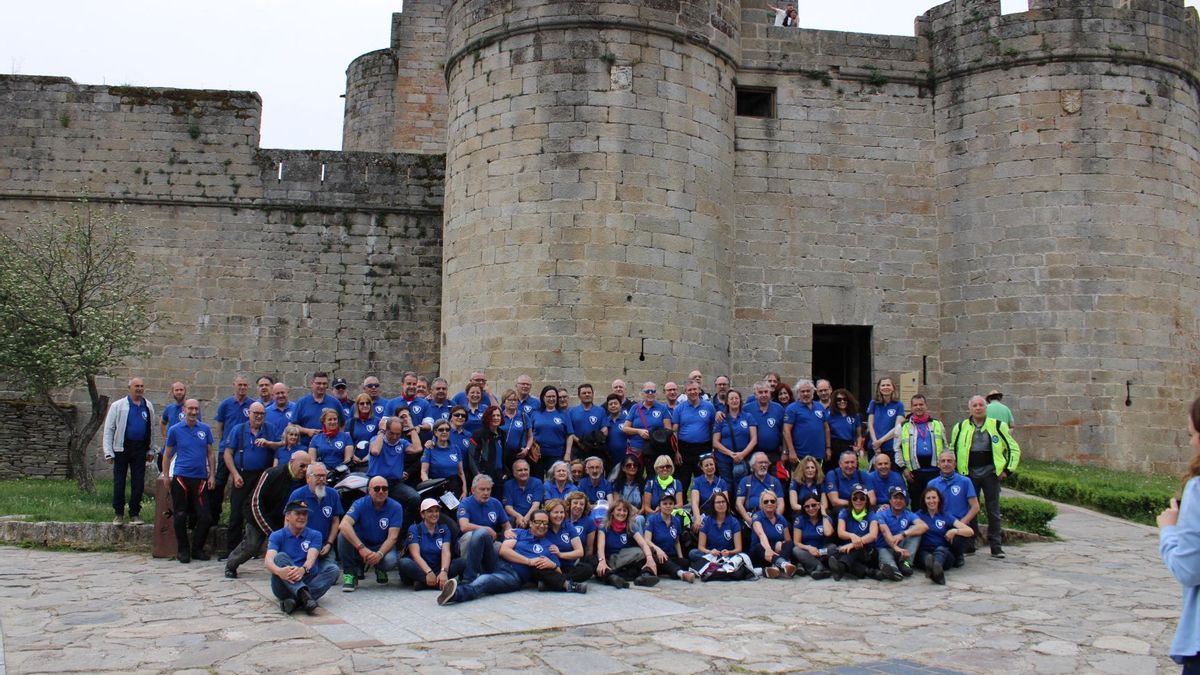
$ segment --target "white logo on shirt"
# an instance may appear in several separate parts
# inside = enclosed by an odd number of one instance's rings
[[[775,523],[775,528],[778,533],[782,533],[783,531],[783,524],[781,523]]]
[[[662,417],[661,416],[661,411],[657,410],[651,410],[651,415],[656,418]]]
[[[342,449],[344,446],[344,442],[342,441],[335,441],[333,446],[337,449]]]
[[[553,422],[557,425],[562,425],[562,420],[561,418],[556,416],[557,417],[553,417]]]
[[[385,518],[380,518],[379,522],[379,526],[381,530],[385,530],[389,528],[388,527],[389,522],[388,518],[384,517]]]
[[[748,428],[748,422],[744,420],[740,421],[740,426],[744,429]]]
[[[540,544],[534,544],[532,547],[533,552],[538,554],[542,553],[544,549],[543,548]]]
[[[301,543],[301,549],[306,552],[310,550],[311,546],[310,542],[307,540],[303,540]]]
[[[776,421],[774,418],[769,418],[768,417],[767,422],[768,427],[773,428],[775,427]]]
[[[960,494],[961,490],[960,486],[955,485],[957,486],[952,486],[950,489],[951,493],[956,496]]]
[[[450,453],[449,458],[451,461],[456,462],[458,461],[458,457],[457,453]]]
[[[497,522],[498,516],[497,518],[497,514],[493,511],[489,511],[487,515],[489,520],[493,523]]]
[[[196,433],[197,438],[201,440],[205,440],[206,439],[206,435],[204,431],[199,429]]]
[[[946,523],[945,521],[941,519],[937,519],[936,521],[935,519],[935,524],[938,529],[942,529],[946,527]]]
[[[328,518],[332,516],[332,507],[327,505],[322,508],[322,512],[324,516]]]
[[[887,413],[889,417],[894,417],[896,413],[897,412],[893,409],[889,409],[888,408]]]
[[[598,419],[597,417],[593,415],[594,416],[589,416],[588,419],[590,424],[594,425],[598,423]]]
[[[707,416],[707,411],[705,410],[700,410],[699,412],[698,410],[698,415],[702,418],[706,418]]]

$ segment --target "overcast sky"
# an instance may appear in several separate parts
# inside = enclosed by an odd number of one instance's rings
[[[340,149],[346,66],[357,56],[389,45],[391,12],[400,10],[401,3],[369,0],[213,0],[197,3],[161,0],[0,0],[0,67],[5,73],[67,76],[79,83],[244,90],[258,91],[263,99],[262,147],[298,149]],[[824,0],[800,0],[801,27],[905,35],[913,35],[913,19],[939,0],[851,0],[835,3]],[[1005,12],[1024,10],[1029,0],[1001,0]],[[1190,7],[1200,0],[1186,0]]]

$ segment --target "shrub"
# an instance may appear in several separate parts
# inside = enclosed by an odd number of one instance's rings
[[[1016,489],[1050,499],[1082,506],[1132,521],[1154,525],[1157,514],[1169,504],[1169,499],[1177,493],[1178,479],[1172,477],[1116,471],[1102,468],[1033,460],[1023,460],[1018,471],[1006,484]]]
[[[1003,524],[1011,528],[1047,537],[1056,538],[1056,534],[1049,525],[1050,521],[1057,516],[1057,508],[1053,503],[1031,498],[1001,496],[1000,503]],[[986,508],[981,505],[981,511],[978,519],[981,524],[987,522]]]

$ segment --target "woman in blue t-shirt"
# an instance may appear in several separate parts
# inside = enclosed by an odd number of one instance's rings
[[[374,413],[371,397],[364,393],[358,395],[355,400],[354,410],[346,425],[345,430],[350,436],[355,449],[351,460],[353,465],[366,465],[368,452],[370,442],[380,431],[379,427],[380,417]]]
[[[693,570],[703,570],[710,559],[727,559],[741,557],[745,569],[750,570],[752,566],[749,556],[743,553],[741,532],[742,526],[740,519],[732,514],[730,496],[724,492],[715,492],[712,501],[713,513],[707,518],[699,533],[697,548],[689,552],[688,557]]]
[[[278,466],[284,464],[288,464],[292,455],[297,451],[309,451],[301,443],[302,432],[301,427],[295,424],[289,424],[284,430],[281,437],[283,444],[275,450],[275,461],[274,466]]]
[[[465,476],[463,467],[464,453],[449,440],[452,433],[451,425],[443,420],[439,420],[434,426],[434,440],[427,444],[421,459],[421,482],[441,478],[449,478],[446,489],[456,495],[460,500],[466,499],[465,484]]]
[[[621,465],[617,476],[613,482],[613,494],[619,497],[632,505],[635,509],[640,510],[642,499],[643,476],[641,460],[635,455],[627,455]]]
[[[324,408],[320,418],[322,428],[321,432],[312,437],[309,448],[311,462],[322,462],[328,467],[336,467],[344,463],[348,465],[353,454],[353,444],[350,435],[340,429],[340,417],[338,411],[332,408]]]
[[[866,488],[860,484],[855,484],[852,489],[848,507],[841,510],[837,519],[837,540],[840,544],[836,552],[829,560],[829,564],[836,580],[848,573],[859,579],[867,577],[880,578],[877,562],[877,553],[875,542],[878,536],[878,524],[876,516],[870,507]]]
[[[645,481],[641,503],[641,515],[646,516],[658,510],[659,502],[663,494],[669,491],[674,495],[683,495],[683,484],[673,476],[674,462],[666,455],[659,455],[654,462],[655,475]]]
[[[716,460],[712,453],[707,453],[700,456],[700,466],[701,474],[694,478],[690,486],[690,497],[692,524],[693,531],[698,533],[705,519],[712,511],[712,497],[717,492],[729,493],[731,487],[723,478],[717,475],[717,467]]]
[[[796,571],[796,567],[791,561],[793,547],[791,530],[785,518],[779,514],[780,497],[769,489],[759,494],[759,509],[751,522],[752,538],[750,553],[751,560],[756,567],[761,567],[768,578],[791,578]]]
[[[718,472],[725,481],[731,485],[747,473],[746,459],[751,456],[757,445],[757,424],[754,415],[742,408],[742,394],[737,389],[727,392],[725,416],[724,420],[715,424],[712,440],[713,448],[716,453]]]
[[[548,384],[542,391],[540,396],[541,406],[529,414],[533,430],[534,441],[538,444],[540,456],[534,467],[534,474],[542,477],[554,462],[562,460],[570,461],[573,443],[575,439],[569,416],[557,409],[557,387]]]
[[[587,495],[579,490],[568,494],[566,501],[568,508],[568,517],[571,523],[580,539],[584,549],[584,558],[594,569],[596,560],[596,554],[595,543],[597,526],[592,511],[588,509],[589,504]],[[605,504],[605,514],[607,514],[607,498]]]
[[[829,542],[833,531],[830,519],[823,512],[822,503],[816,495],[808,494],[804,499],[793,522],[793,546],[792,555],[798,567],[798,571],[801,575],[808,574],[814,579],[825,579],[832,575],[828,568],[829,553],[835,549]]]
[[[954,558],[950,548],[955,538],[972,536],[973,530],[960,521],[944,513],[942,494],[934,487],[927,487],[922,497],[924,508],[916,514],[929,527],[921,537],[921,543],[918,550],[917,561],[919,566],[924,568],[926,576],[935,584],[945,585],[944,571]]]
[[[513,461],[519,459],[526,459],[532,442],[532,429],[527,416],[520,408],[519,404],[520,400],[515,390],[510,389],[503,392],[502,401],[500,434],[503,444],[503,465],[502,470],[507,474],[511,475]]]
[[[822,484],[821,468],[815,458],[806,456],[802,459],[793,472],[788,492],[792,515],[801,514],[801,505],[808,496],[816,496],[820,504],[822,513],[827,512],[827,505]]]
[[[831,457],[837,459],[844,450],[853,450],[857,453],[862,453],[862,419],[859,413],[859,406],[857,400],[848,390],[839,388],[833,392],[833,407],[830,411],[828,422],[830,430],[831,451]]]
[[[607,398],[605,404],[607,415],[604,421],[603,432],[606,438],[606,448],[608,452],[608,457],[605,463],[606,469],[619,465],[628,453],[629,447],[628,438],[622,430],[626,417],[621,398],[616,394],[610,394]]]
[[[484,401],[483,386],[476,382],[471,382],[465,389],[467,404],[464,408],[467,415],[463,427],[467,434],[472,435],[483,426],[483,415],[488,406]]]
[[[876,452],[885,452],[895,459],[893,445],[898,422],[904,417],[905,411],[903,403],[898,400],[895,385],[891,378],[883,377],[877,382],[875,397],[869,404],[866,412],[867,418],[867,429],[870,442],[868,455],[872,458]]]
[[[597,558],[596,577],[619,589],[629,588],[628,577],[635,577],[635,583],[640,586],[655,586],[658,582],[657,573],[647,544],[641,534],[635,530],[633,519],[634,511],[629,503],[619,498],[614,498],[602,527],[597,533]]]
[[[550,520],[550,525],[547,536],[552,542],[551,552],[559,558],[561,571],[573,582],[584,582],[594,574],[594,567],[585,560],[585,552],[582,541],[573,525],[568,519],[566,501],[554,498],[546,501],[543,506]]]
[[[577,486],[570,481],[570,467],[565,461],[557,461],[552,466],[543,485],[543,504],[552,499],[562,500],[569,494],[577,490]]]

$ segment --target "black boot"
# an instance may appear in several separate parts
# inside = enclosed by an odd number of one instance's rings
[[[311,594],[307,588],[302,588],[297,593],[297,603],[299,607],[303,608],[306,613],[310,615],[313,615],[318,607],[318,601],[312,597]]]

